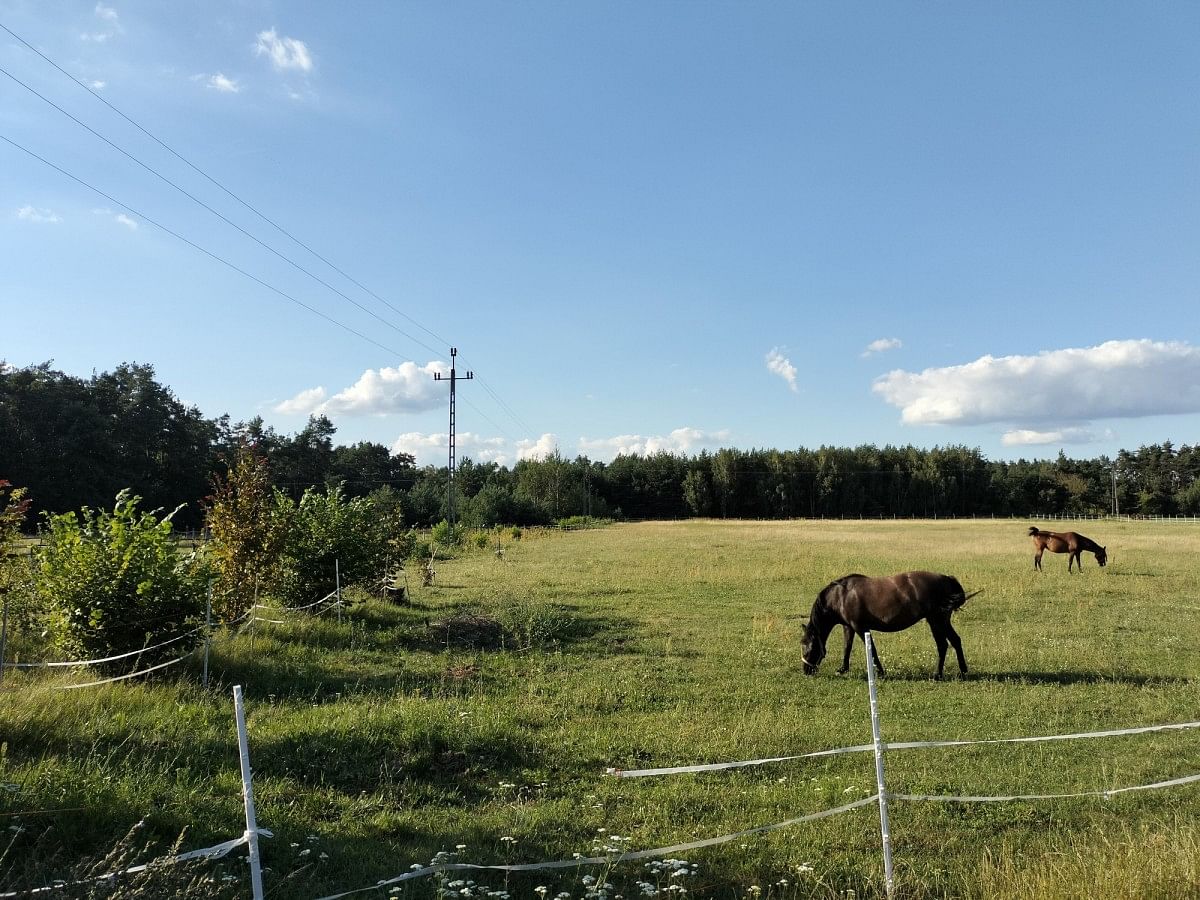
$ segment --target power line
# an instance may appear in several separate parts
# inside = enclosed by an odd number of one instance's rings
[[[1,133],[0,139],[100,196],[216,261],[306,310],[396,357],[403,356],[400,352],[377,341],[261,279],[188,238],[115,198]]]
[[[118,152],[271,253],[315,281],[349,302],[361,310],[415,343],[434,353],[438,352],[428,345],[404,331],[386,319],[344,293],[266,243],[184,188],[133,155],[18,78],[0,65],[0,72]]]
[[[450,343],[368,287],[228,188],[114,105],[84,81],[74,76],[52,59],[1,22],[0,28],[36,55],[90,94],[123,119],[231,198],[367,294],[445,346]],[[115,144],[5,70],[0,69],[13,80],[114,148],[286,262],[420,346],[435,354],[439,352],[361,305],[342,292],[231,221],[223,215]],[[485,390],[531,439],[534,431],[492,388],[485,385]]]

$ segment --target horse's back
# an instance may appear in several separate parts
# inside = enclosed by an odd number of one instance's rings
[[[921,570],[901,573],[892,576],[870,577],[859,576],[846,582],[842,613],[844,620],[858,631],[872,629],[884,631],[898,631],[909,627],[929,615],[952,612],[951,598],[962,593],[962,588],[952,576]]]

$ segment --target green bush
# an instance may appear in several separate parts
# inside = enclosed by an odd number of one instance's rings
[[[476,531],[471,534],[470,539],[471,544],[477,549],[485,549],[490,545],[491,541],[489,533],[485,531]]]
[[[35,555],[34,589],[43,608],[49,613],[46,629],[57,654],[95,658],[130,651],[180,636],[197,625],[203,618],[207,585],[212,570],[197,551],[181,557],[172,534],[171,514],[161,519],[136,509],[139,499],[126,490],[119,493],[112,513],[85,507],[77,513],[48,516],[45,543]],[[180,642],[147,654],[140,660],[143,664],[180,655],[188,644]]]
[[[452,525],[445,519],[433,526],[431,533],[431,542],[445,548],[457,547],[462,544],[465,531],[460,525]]]
[[[288,605],[302,605],[313,602],[333,591],[336,585],[335,568],[340,572],[341,586],[367,585],[374,590],[385,569],[398,523],[392,521],[367,498],[345,499],[340,486],[331,486],[322,491],[309,488],[290,512],[278,593],[281,600]]]

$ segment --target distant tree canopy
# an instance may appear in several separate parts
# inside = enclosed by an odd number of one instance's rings
[[[462,459],[457,472],[455,507],[467,525],[544,524],[570,516],[642,518],[719,517],[762,518],[864,516],[930,517],[1045,513],[1102,513],[1111,510],[1114,469],[1121,512],[1139,514],[1200,514],[1200,446],[1173,447],[1169,442],[1091,459],[988,461],[977,448],[959,447],[867,446],[785,450],[721,450],[689,457],[667,453],[619,456],[609,464],[558,456],[517,462],[512,468]],[[259,418],[231,424],[228,416],[211,419],[180,402],[149,365],[129,363],[88,379],[71,376],[44,364],[17,369],[0,363],[0,478],[27,489],[33,512],[61,513],[87,506],[105,508],[126,487],[143,499],[142,509],[186,507],[174,517],[177,524],[194,527],[203,520],[202,502],[243,447],[250,446],[265,459],[272,485],[298,501],[308,489],[339,485],[347,498],[368,497],[409,526],[428,526],[446,517],[447,468],[416,466],[413,457],[371,442],[335,446],[336,427],[325,416],[315,416],[295,435],[281,435]],[[33,527],[40,519],[30,514],[24,527]]]

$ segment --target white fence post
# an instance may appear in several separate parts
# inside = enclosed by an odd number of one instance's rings
[[[340,581],[340,565],[339,560],[335,559],[335,582],[337,613],[337,618],[339,625],[342,620],[342,603]]]
[[[238,738],[240,763],[246,823],[246,835],[248,844],[253,900],[263,900],[264,895],[263,890],[258,839],[259,834],[256,821],[247,733],[245,719],[242,688],[239,684],[233,687]]]
[[[206,622],[202,685],[207,690],[208,684],[209,655],[211,643],[212,621],[211,611],[212,589],[212,581],[210,580],[208,584],[206,600]]]
[[[874,659],[875,653],[871,632],[867,630],[864,634],[869,691],[871,720],[874,750],[877,787],[884,861],[886,893],[889,900],[894,896],[894,881],[887,799],[887,793],[885,785],[883,754],[884,747],[881,737],[876,688]]]

